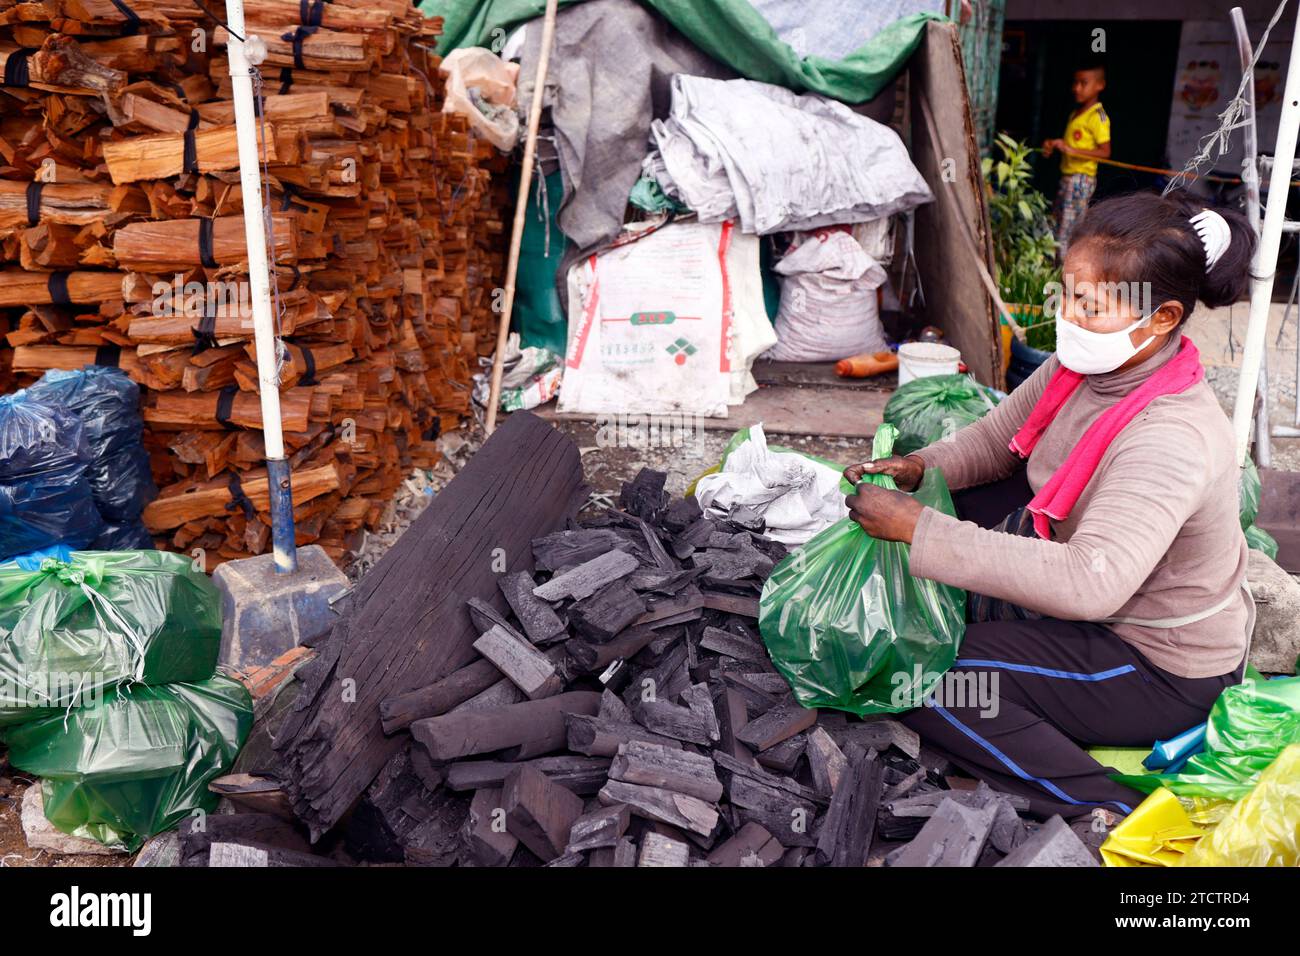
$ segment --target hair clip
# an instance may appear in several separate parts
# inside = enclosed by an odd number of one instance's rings
[[[1231,243],[1231,230],[1226,220],[1217,212],[1211,209],[1206,209],[1189,220],[1196,231],[1204,248],[1207,274],[1212,270]]]

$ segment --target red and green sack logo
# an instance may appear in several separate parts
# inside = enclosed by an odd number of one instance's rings
[[[684,365],[689,357],[695,354],[699,350],[684,337],[680,337],[666,347],[666,351],[673,356],[675,362],[679,365]]]

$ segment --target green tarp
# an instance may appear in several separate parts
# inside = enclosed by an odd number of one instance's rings
[[[642,0],[706,53],[750,79],[779,85],[801,92],[815,92],[852,104],[873,99],[898,71],[918,45],[927,21],[945,18],[924,12],[896,20],[844,59],[834,60],[816,56],[800,57],[746,0]],[[499,50],[508,32],[519,24],[543,15],[545,0],[483,0],[474,4],[463,0],[426,0],[418,6],[425,15],[444,17],[444,31],[437,44],[440,55],[460,47],[479,46]],[[560,0],[561,7],[583,0]]]

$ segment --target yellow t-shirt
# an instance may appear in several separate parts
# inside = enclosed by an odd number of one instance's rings
[[[1083,112],[1075,111],[1067,123],[1064,139],[1069,148],[1094,150],[1111,140],[1110,119],[1099,101]],[[1093,159],[1072,156],[1062,153],[1060,169],[1063,175],[1085,174],[1093,176],[1097,175],[1097,162]]]

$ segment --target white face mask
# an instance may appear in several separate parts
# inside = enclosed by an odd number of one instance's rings
[[[1115,370],[1156,340],[1159,336],[1151,336],[1140,345],[1134,346],[1130,337],[1132,331],[1148,325],[1154,313],[1141,318],[1123,330],[1104,333],[1087,330],[1064,319],[1059,310],[1055,320],[1057,357],[1065,368],[1083,375],[1101,374]]]

